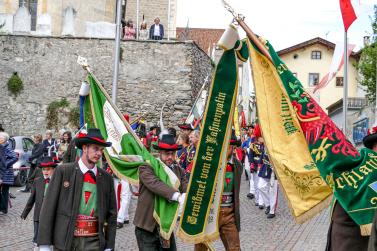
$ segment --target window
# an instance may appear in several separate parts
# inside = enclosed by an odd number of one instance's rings
[[[343,77],[336,77],[336,87],[343,87]]]
[[[25,6],[29,11],[31,15],[31,29],[32,31],[36,31],[37,13],[38,4],[38,0],[19,0],[19,5],[20,7]]]
[[[25,152],[30,151],[32,151],[34,143],[31,139],[25,138],[23,140],[23,145]]]
[[[321,51],[312,51],[311,54],[311,59],[317,59],[315,60],[321,59]]]
[[[313,87],[317,85],[319,81],[319,73],[309,73],[309,87]]]

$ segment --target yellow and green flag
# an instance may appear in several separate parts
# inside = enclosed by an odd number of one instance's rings
[[[269,54],[266,58],[250,38],[249,47],[255,82],[259,116],[263,134],[274,166],[291,208],[298,221],[303,220],[317,211],[322,207],[327,198],[332,192],[335,198],[354,221],[360,226],[362,235],[370,234],[372,221],[377,207],[377,153],[369,149],[364,148],[359,152],[310,95],[304,89],[299,81],[281,60],[269,42],[265,41],[263,43]],[[329,188],[324,184],[325,180]],[[319,178],[319,174],[323,179]]]

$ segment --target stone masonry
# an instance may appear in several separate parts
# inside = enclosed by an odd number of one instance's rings
[[[93,72],[111,95],[111,89],[113,70],[114,39],[62,38],[0,35],[0,98],[0,122],[11,135],[22,134],[29,135],[46,130],[46,109],[51,102],[66,97],[70,103],[71,107],[77,106],[78,98],[78,92],[82,80],[86,80],[86,73],[76,62],[78,54],[87,58]],[[157,123],[162,106],[166,102],[163,116],[165,126],[172,126],[183,120],[188,114],[199,88],[207,75],[211,73],[212,68],[209,57],[193,43],[187,42],[121,41],[123,52],[119,75],[117,104],[121,111],[131,114],[131,119],[143,114],[148,124]],[[24,90],[17,96],[12,95],[7,88],[7,82],[13,72],[17,72],[24,84]]]

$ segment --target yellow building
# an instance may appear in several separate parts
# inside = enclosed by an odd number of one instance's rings
[[[318,37],[284,49],[277,52],[288,67],[296,76],[300,80],[307,92],[313,94],[315,86],[329,71],[333,55],[336,45],[324,39]],[[326,108],[343,98],[343,66],[334,79],[330,81],[326,87],[316,92],[313,96],[326,112]],[[357,75],[356,64],[359,58],[359,54],[352,53],[349,60],[348,71],[348,98],[364,97],[364,93],[358,84]]]
[[[28,9],[31,15],[31,28],[32,34],[36,29],[37,18],[43,14],[49,14],[51,17],[51,31],[53,36],[58,36],[62,35],[63,27],[63,20],[66,12],[69,7],[73,8],[74,18],[74,24],[75,36],[85,36],[86,28],[86,22],[105,22],[114,23],[115,19],[116,1],[104,0],[81,0],[77,1],[69,0],[4,0],[0,2],[0,13],[5,14],[15,14],[18,8],[24,4]]]

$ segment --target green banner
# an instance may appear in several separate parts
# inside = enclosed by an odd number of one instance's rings
[[[317,167],[322,177],[327,183],[333,191],[335,197],[349,215],[361,228],[361,232],[364,236],[370,234],[371,225],[377,205],[377,153],[369,149],[363,149],[359,152],[356,148],[346,137],[343,133],[328,116],[317,103],[304,89],[301,83],[281,60],[271,45],[266,42],[271,58],[285,90],[294,109],[302,131],[305,136],[311,156]],[[297,149],[298,153],[301,149]]]
[[[100,129],[101,133],[106,140],[112,143],[111,147],[106,148],[104,153],[109,164],[114,173],[119,177],[134,182],[138,182],[138,166],[145,164],[149,164],[159,179],[169,186],[174,188],[178,191],[180,183],[175,174],[164,164],[160,160],[153,157],[142,144],[127,122],[123,117],[118,109],[111,101],[109,96],[101,85],[90,72],[88,78],[90,85],[90,93],[85,106],[86,114],[85,118],[86,122]],[[160,226],[160,233],[163,238],[169,239],[174,228],[178,214],[178,203],[169,201],[162,197],[155,195],[154,212],[153,216]],[[90,113],[87,109],[90,108]]]
[[[210,89],[205,113],[203,119],[203,125],[191,175],[189,186],[186,197],[185,209],[182,216],[179,234],[180,237],[189,242],[202,242],[207,240],[205,230],[211,205],[213,201],[214,192],[215,188],[219,173],[220,166],[226,159],[227,148],[231,131],[231,127],[237,91],[237,67],[235,49],[225,50],[218,64]]]

